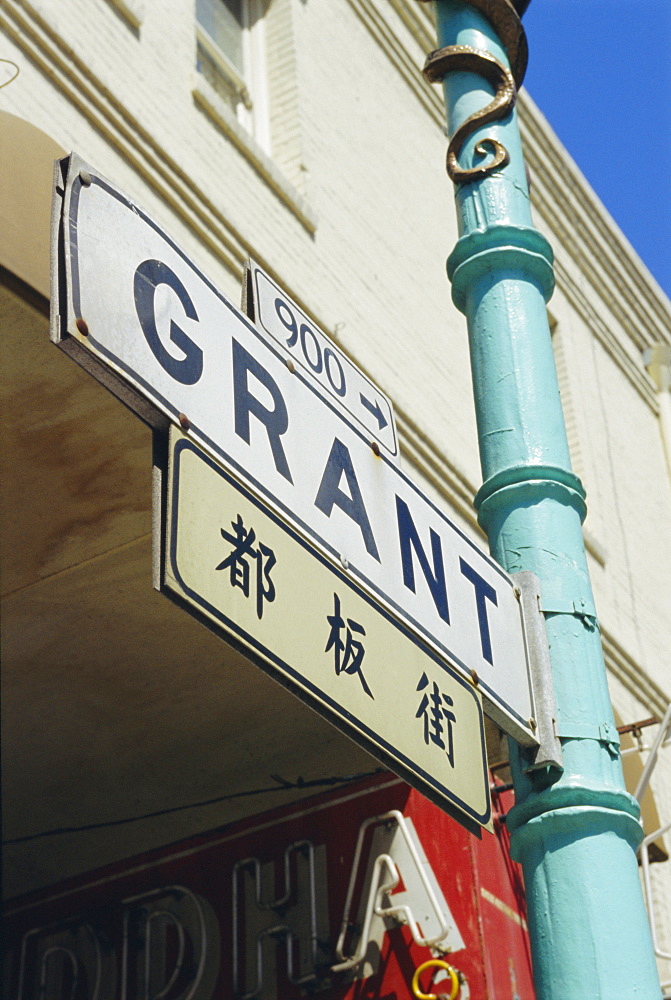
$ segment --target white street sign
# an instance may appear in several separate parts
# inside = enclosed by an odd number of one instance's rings
[[[392,403],[337,346],[255,262],[249,261],[246,279],[248,294],[247,313],[261,329],[290,351],[292,357],[334,403],[342,407],[358,426],[382,447],[389,456],[398,460],[399,452]]]
[[[270,342],[216,288],[160,227],[110,184],[72,156],[63,200],[61,277],[66,289],[65,302],[52,297],[52,338],[153,426],[166,427],[169,421],[188,427],[191,438],[248,484],[278,512],[348,570],[354,580],[431,644],[465,677],[477,679],[487,713],[522,744],[536,745],[535,714],[521,609],[512,579],[436,507],[380,448],[377,456],[367,435],[337,407],[281,345]]]
[[[366,593],[345,570],[337,567],[179,430],[171,430],[166,511],[164,591],[184,603],[268,672],[376,757],[468,827],[489,826],[491,813],[481,700],[473,684],[463,679],[440,655]]]

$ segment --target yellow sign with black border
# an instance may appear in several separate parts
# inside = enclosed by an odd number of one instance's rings
[[[162,589],[247,654],[252,660],[395,772],[471,829],[491,825],[491,815],[481,695],[432,649],[357,585],[344,567],[331,562],[264,503],[176,428],[171,431],[164,544],[165,562]]]

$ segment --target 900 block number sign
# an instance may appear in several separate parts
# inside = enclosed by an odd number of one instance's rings
[[[72,156],[63,188],[57,188],[62,272],[52,297],[52,338],[155,428],[181,424],[192,440],[267,503],[273,511],[350,576],[363,591],[415,633],[467,681],[476,679],[487,713],[522,744],[536,745],[535,706],[521,606],[513,580],[427,497],[398,465],[391,407],[384,396],[275,284],[256,271],[256,323],[243,315],[151,218],[116,188]],[[376,405],[387,414],[377,437],[370,425]]]
[[[254,262],[250,260],[246,277],[247,287],[247,312],[256,321],[259,328],[290,350],[292,358],[310,375],[324,392],[344,410],[389,456],[397,460],[399,451],[393,410],[390,400],[307,316],[293,300]]]

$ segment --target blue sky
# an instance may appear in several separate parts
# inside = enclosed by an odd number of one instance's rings
[[[530,58],[524,85],[623,232],[664,290],[671,298],[671,0],[532,0],[523,20],[529,42]]]

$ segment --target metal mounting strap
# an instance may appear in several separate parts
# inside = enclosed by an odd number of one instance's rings
[[[524,769],[529,772],[550,766],[563,772],[563,761],[561,745],[556,730],[556,706],[549,649],[544,616],[540,609],[541,605],[540,580],[532,571],[522,571],[511,575],[515,583],[519,587],[525,634],[529,658],[531,682],[534,697],[539,745],[530,755],[531,759]]]
[[[593,600],[587,596],[582,596],[570,598],[562,598],[555,595],[554,599],[548,598],[544,600],[541,597],[539,608],[545,614],[570,614],[585,618],[596,620],[596,611]]]
[[[616,747],[620,747],[620,739],[616,727],[611,723],[607,722],[603,722],[599,724],[593,723],[589,723],[567,722],[566,725],[559,725],[560,732],[559,735],[561,739],[570,739],[574,738],[587,739],[592,739]]]

